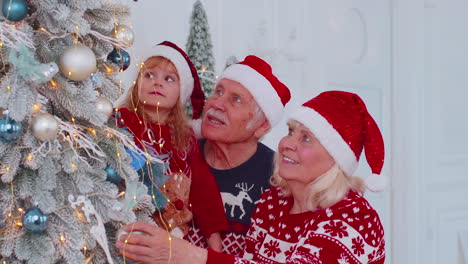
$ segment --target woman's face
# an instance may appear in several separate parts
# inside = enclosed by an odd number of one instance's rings
[[[295,181],[306,184],[311,182],[328,171],[335,163],[334,159],[309,130],[299,122],[291,121],[288,124],[289,130],[288,135],[282,138],[279,144],[279,174],[285,181]]]

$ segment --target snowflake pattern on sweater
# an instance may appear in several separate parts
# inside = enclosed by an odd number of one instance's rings
[[[252,223],[246,238],[246,246],[243,258],[217,254],[210,251],[207,263],[266,264],[273,264],[286,263],[291,264],[308,263],[327,264],[331,263],[344,264],[383,264],[385,259],[385,250],[384,231],[378,215],[365,198],[351,190],[344,199],[330,207],[325,209],[297,214],[289,214],[293,201],[293,197],[285,197],[279,188],[271,188],[265,192],[260,201],[252,219]]]

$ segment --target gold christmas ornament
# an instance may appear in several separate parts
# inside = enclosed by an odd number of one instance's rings
[[[39,114],[34,117],[31,124],[32,132],[34,136],[35,137],[39,140],[44,141],[49,141],[53,140],[57,136],[59,128],[59,126],[58,122],[53,115],[46,113],[42,113],[44,114]]]
[[[92,73],[96,72],[97,69],[96,64],[96,59],[95,55],[91,49],[81,44],[77,44],[66,50],[64,52],[60,57],[60,70],[64,76],[71,80],[76,81],[82,81],[88,79]]]
[[[122,43],[123,44],[127,47],[129,47],[133,45],[135,35],[133,31],[129,26],[121,24],[122,25],[118,25],[113,29],[115,39]]]

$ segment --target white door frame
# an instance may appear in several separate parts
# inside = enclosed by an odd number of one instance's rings
[[[421,95],[425,86],[424,69],[424,10],[425,0],[392,0],[392,80],[392,141],[391,171],[392,179],[392,233],[393,241],[392,246],[392,263],[404,264],[409,263],[420,263],[421,245],[420,233],[421,229],[420,219],[421,179],[423,169],[422,165],[424,158],[422,139],[423,101]]]

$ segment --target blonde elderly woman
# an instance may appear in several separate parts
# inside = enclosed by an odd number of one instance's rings
[[[143,263],[251,263],[313,263],[336,264],[384,263],[385,257],[384,231],[377,213],[362,195],[366,187],[377,192],[384,186],[383,178],[380,174],[384,160],[384,148],[382,136],[375,122],[368,112],[362,99],[356,94],[338,91],[330,91],[322,93],[304,104],[291,115],[288,123],[289,133],[279,142],[275,172],[272,178],[273,186],[263,194],[252,218],[252,222],[246,240],[246,247],[242,258],[196,247],[182,240],[170,237],[165,230],[140,222],[129,224],[124,228],[130,235],[123,235],[116,244],[122,254],[127,257]],[[353,175],[364,147],[367,161],[373,173],[364,181]]]

